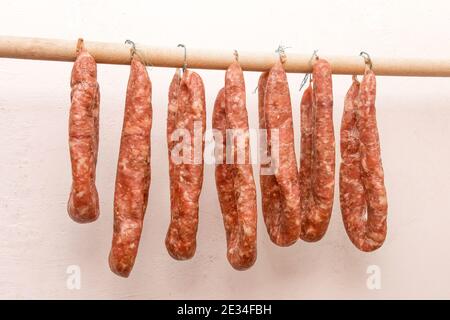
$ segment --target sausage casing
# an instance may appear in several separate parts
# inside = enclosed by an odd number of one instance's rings
[[[112,271],[120,276],[128,277],[133,267],[137,253],[143,225],[144,217],[147,206],[151,175],[150,159],[151,151],[150,137],[152,124],[152,107],[151,102],[152,86],[145,66],[137,55],[133,55],[129,80],[128,84],[124,117],[116,178],[114,200],[114,224],[112,244],[109,259],[109,264]]]
[[[174,259],[181,260],[189,259],[195,254],[196,246],[196,237],[198,226],[199,199],[203,181],[203,166],[204,136],[206,128],[206,107],[204,86],[202,80],[198,74],[189,70],[185,70],[181,78],[177,70],[170,85],[167,124],[167,132],[169,164],[171,211],[171,220],[165,242],[168,252]],[[183,143],[188,147],[182,150],[189,154],[182,154],[182,158],[175,152],[177,144],[173,133],[181,133],[175,130],[184,130]]]
[[[258,83],[259,99],[259,126],[267,133],[260,132],[262,141],[261,146],[266,152],[269,163],[262,163],[260,170],[260,182],[262,198],[262,207],[265,224],[271,240],[276,244],[282,246],[289,246],[296,242],[300,233],[300,194],[296,159],[294,145],[294,135],[290,94],[286,73],[281,62],[277,62],[270,71],[262,74]]]
[[[96,63],[94,59],[83,46],[83,41],[80,39],[78,43],[77,53],[77,58],[72,69],[71,80],[71,104],[69,122],[69,145],[72,169],[72,186],[67,208],[70,217],[75,221],[81,223],[86,223],[94,221],[99,217],[99,198],[95,183],[99,136],[99,109],[100,97],[99,86],[97,82],[97,72]]]
[[[335,163],[335,143],[333,121],[333,99],[331,65],[323,59],[316,59],[313,64],[312,76],[313,82],[304,92],[301,103],[301,150],[299,175],[300,183],[301,207],[301,219],[302,223],[300,239],[310,242],[320,240],[324,235],[328,227],[332,211],[334,197]]]
[[[248,121],[245,98],[245,84],[242,70],[238,62],[233,62],[227,70],[225,78],[225,88],[221,89],[216,99],[213,115],[213,127],[220,135],[220,139],[215,135],[216,172],[215,170],[216,185],[226,233],[227,245],[227,258],[232,267],[238,270],[244,270],[249,268],[255,263],[257,255],[257,221],[256,190],[250,158],[250,147]]]
[[[382,165],[379,137],[377,126],[375,105],[376,87],[375,74],[369,68],[365,73],[361,85],[354,76],[353,82],[345,98],[344,109],[341,127],[341,150],[340,181],[340,202],[342,215],[347,234],[352,242],[358,249],[368,252],[381,247],[386,237],[387,229],[387,197],[384,182],[384,173]]]

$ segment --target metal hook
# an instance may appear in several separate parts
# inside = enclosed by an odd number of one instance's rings
[[[312,78],[311,73],[307,73],[302,80],[299,90],[300,92],[304,86],[307,83],[308,77],[311,81]],[[317,55],[318,49],[315,49],[308,63],[311,65],[314,58],[317,60],[318,58],[319,60],[319,56]]]
[[[239,60],[239,54],[237,50],[235,49],[233,54],[236,61],[238,62]]]
[[[316,60],[320,59],[319,58],[318,54],[317,56],[318,49],[315,49],[313,52],[313,53],[309,61],[310,65],[315,57]]]
[[[127,39],[126,41],[125,39],[125,44],[130,44],[132,46],[131,51],[131,55],[133,56],[136,52],[136,47],[135,43],[131,40]]]
[[[178,44],[177,47],[181,47],[184,48],[184,60],[182,68],[184,74],[185,70],[186,72],[187,66],[187,50],[185,45],[183,44]]]
[[[303,87],[304,87],[307,82],[308,78],[312,75],[308,73],[307,73],[302,80],[301,84],[300,85],[299,91],[301,91]]]
[[[368,66],[371,71],[373,65],[372,62],[370,55],[367,52],[361,51],[359,55],[363,57],[365,62],[366,66]]]

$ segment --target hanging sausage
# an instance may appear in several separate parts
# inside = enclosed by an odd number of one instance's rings
[[[133,267],[137,253],[148,199],[151,176],[150,158],[151,152],[150,138],[152,123],[152,107],[151,103],[152,87],[145,65],[132,49],[131,69],[128,84],[124,117],[121,139],[115,187],[114,202],[114,224],[112,244],[109,259],[109,264],[112,271],[118,275],[128,277]]]
[[[69,143],[72,171],[72,182],[71,191],[67,207],[69,216],[75,221],[81,223],[86,223],[94,221],[99,217],[99,200],[97,190],[95,184],[99,134],[99,109],[100,97],[99,86],[97,82],[97,74],[96,63],[93,57],[85,49],[83,40],[79,38],[77,46],[77,57],[72,70],[71,79],[71,104],[69,122]]]
[[[243,73],[239,64],[236,60],[227,69],[225,79],[225,88],[221,89],[216,99],[213,113],[212,126],[215,131],[214,137],[215,143],[216,171],[215,171],[216,185],[226,233],[227,247],[227,258],[232,267],[238,270],[246,270],[255,263],[257,254],[257,219],[256,190],[250,158],[250,148],[248,118],[246,107],[245,86]]]
[[[305,241],[311,242],[320,240],[324,235],[328,227],[332,211],[334,195],[335,163],[335,143],[333,123],[333,102],[331,66],[327,61],[316,57],[313,63],[312,80],[303,95],[301,102],[301,145],[300,168],[299,172],[301,203],[301,231],[300,238]]]
[[[375,250],[381,246],[385,240],[387,229],[387,198],[384,183],[384,174],[382,164],[378,131],[377,127],[375,103],[376,89],[375,73],[367,67],[361,84],[354,75],[352,84],[345,98],[344,111],[341,126],[341,151],[340,180],[340,200],[341,210],[346,231],[353,244],[359,249],[367,252]]]
[[[174,259],[181,260],[189,259],[195,254],[198,223],[199,199],[203,181],[203,166],[204,136],[206,128],[206,112],[205,93],[202,80],[198,74],[189,70],[184,70],[181,78],[177,69],[170,86],[167,125],[167,131],[169,166],[171,215],[171,219],[165,242],[168,252]],[[184,138],[182,142],[177,141],[180,137]]]
[[[260,173],[260,182],[262,198],[262,208],[264,219],[271,241],[280,246],[289,246],[296,242],[300,233],[300,194],[296,159],[294,145],[294,137],[290,93],[286,74],[282,62],[278,61],[269,72],[264,72],[260,77],[258,85],[259,104],[259,123],[261,140],[260,141],[261,152],[265,152],[267,160],[261,162]]]

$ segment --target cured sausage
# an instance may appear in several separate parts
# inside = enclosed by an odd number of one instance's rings
[[[227,70],[225,78],[225,88],[221,89],[216,99],[213,113],[212,126],[216,131],[214,135],[215,143],[216,171],[215,171],[216,185],[226,233],[227,245],[227,258],[232,267],[238,270],[244,270],[249,268],[255,263],[257,255],[257,220],[256,189],[253,176],[252,166],[250,162],[250,149],[248,119],[245,100],[245,84],[242,70],[238,62],[233,62]]]
[[[261,145],[266,147],[267,157],[271,162],[261,164],[260,173],[260,182],[262,197],[262,207],[265,224],[271,240],[279,246],[289,246],[296,242],[299,237],[301,224],[300,217],[300,194],[296,159],[294,145],[294,135],[289,87],[285,71],[281,62],[277,62],[270,71],[262,74],[258,84],[259,104],[259,129],[266,129],[267,134],[261,136]],[[273,168],[272,173],[268,168]],[[273,147],[276,142],[276,148]]]
[[[100,97],[99,86],[97,82],[97,74],[96,63],[94,59],[87,51],[84,46],[82,39],[79,39],[77,47],[77,57],[72,70],[71,79],[71,104],[69,122],[69,143],[72,171],[72,182],[71,191],[67,206],[69,216],[75,221],[81,223],[86,223],[94,221],[99,217],[99,199],[97,190],[95,184],[99,134],[99,109]]]
[[[345,98],[344,109],[341,127],[341,149],[340,182],[340,200],[341,210],[346,231],[351,241],[358,249],[368,252],[381,247],[386,237],[387,229],[387,197],[384,182],[384,174],[382,165],[379,138],[376,119],[375,99],[376,93],[376,84],[375,75],[372,70],[366,69],[361,85],[354,76],[353,82]]]
[[[170,185],[171,219],[165,242],[168,252],[174,259],[181,260],[189,259],[195,254],[198,223],[199,199],[203,181],[203,166],[204,136],[206,128],[206,107],[204,86],[202,80],[198,74],[188,70],[184,71],[181,78],[177,69],[170,86],[167,125],[167,131]],[[177,130],[184,130],[183,140],[180,145],[176,140]],[[177,152],[177,146],[184,145],[182,157]]]
[[[333,122],[333,103],[331,66],[325,59],[316,59],[313,64],[312,82],[304,92],[301,103],[301,150],[299,175],[301,203],[301,231],[300,238],[305,241],[311,242],[320,240],[324,235],[328,227],[332,211],[334,196],[335,164],[335,142]]]
[[[181,77],[178,68],[173,77],[169,88],[168,101],[167,128],[166,132],[167,134],[168,151],[169,163],[169,172],[170,194],[170,200],[171,216],[178,216],[177,191],[177,182],[175,174],[175,170],[176,168],[171,155],[172,151],[176,144],[176,141],[172,139],[172,134],[176,128],[176,118],[178,107],[178,100]],[[171,249],[167,248],[169,253],[172,257]],[[166,248],[167,246],[167,235],[166,237]]]
[[[111,270],[119,276],[128,277],[133,267],[137,253],[148,199],[151,175],[150,158],[151,153],[150,136],[152,124],[152,110],[151,99],[152,89],[150,80],[144,64],[137,55],[133,54],[131,62],[131,69],[128,84],[124,117],[116,178],[114,200],[114,224],[112,246],[109,257],[109,263]]]

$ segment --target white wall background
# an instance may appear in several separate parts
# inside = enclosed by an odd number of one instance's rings
[[[300,241],[290,248],[278,248],[270,242],[259,211],[258,260],[254,267],[245,272],[234,271],[226,261],[224,231],[215,188],[213,165],[206,166],[201,203],[197,253],[192,260],[183,262],[172,260],[166,252],[164,240],[169,221],[168,166],[166,154],[165,125],[168,86],[174,69],[149,68],[153,86],[154,126],[152,133],[152,180],[149,204],[139,253],[132,275],[127,279],[119,278],[109,271],[107,260],[111,240],[113,193],[126,86],[129,70],[127,66],[98,65],[98,76],[101,89],[101,130],[97,185],[101,198],[101,218],[93,224],[79,225],[69,219],[65,209],[71,181],[67,134],[71,63],[0,59],[0,298],[144,298],[148,299],[177,298],[298,298],[450,298],[450,165],[450,79],[378,77],[378,118],[389,203],[389,234],[384,246],[377,252],[366,254],[355,249],[346,236],[341,219],[337,191],[334,211],[328,232],[321,242],[310,244]],[[173,46],[183,42],[186,46],[230,50],[274,50],[280,42],[292,47],[292,51],[307,53],[317,48],[320,54],[357,54],[363,49],[374,56],[450,58],[450,5],[448,1],[283,1],[86,1],[3,1],[0,12],[0,31],[6,35],[75,39],[80,36],[90,40],[121,42],[128,38],[145,44]],[[215,95],[223,84],[224,71],[200,71],[205,83],[209,126]],[[335,131],[338,138],[344,96],[351,82],[351,76],[334,76]],[[245,75],[250,126],[257,128],[257,95],[253,93],[259,74],[250,72]],[[289,74],[295,122],[297,155],[299,148],[299,84],[303,75]],[[381,290],[369,290],[366,285],[367,267],[375,264],[381,269]],[[77,264],[81,269],[81,290],[68,290],[66,268]]]

